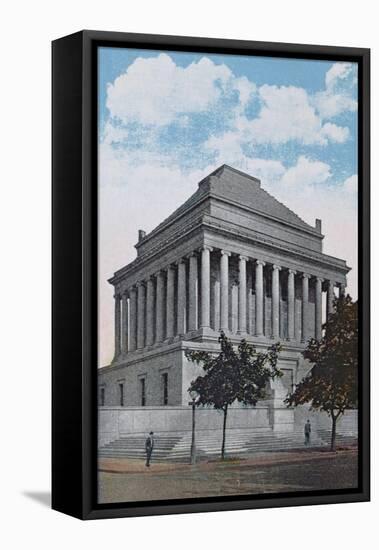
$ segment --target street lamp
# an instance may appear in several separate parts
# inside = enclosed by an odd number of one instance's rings
[[[195,419],[196,397],[196,392],[189,392],[192,399],[189,403],[190,406],[192,406],[192,437],[191,442],[190,457],[190,461],[191,465],[195,465],[196,463],[196,454],[195,433]]]

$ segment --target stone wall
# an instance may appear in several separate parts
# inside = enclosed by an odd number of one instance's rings
[[[124,435],[139,434],[146,434],[151,430],[159,434],[181,432],[192,432],[192,408],[188,406],[166,407],[157,407],[148,406],[144,407],[100,407],[99,413],[99,445],[101,446]],[[252,407],[233,406],[228,411],[227,429],[269,429],[270,415],[268,407]],[[222,429],[223,413],[212,408],[206,408],[198,407],[196,411],[196,432]]]
[[[331,430],[331,419],[325,412],[311,411],[309,410],[309,406],[305,405],[296,407],[294,411],[295,419],[295,424],[298,426],[303,426],[308,418],[311,422],[312,426],[316,429],[322,429]],[[341,416],[337,423],[337,433],[340,431],[354,436],[358,436],[358,411],[355,409],[351,410],[347,410],[344,415]]]
[[[120,406],[120,384],[123,384],[124,398],[124,406],[129,407],[141,406],[141,378],[145,379],[146,398],[145,406],[164,406],[163,395],[162,375],[167,372],[168,378],[168,405],[172,406],[179,405],[187,406],[190,398],[188,390],[192,381],[204,373],[201,366],[187,360],[185,356],[185,349],[200,349],[211,352],[219,353],[219,345],[216,341],[211,344],[177,341],[169,345],[150,349],[133,354],[133,360],[127,359],[117,365],[105,368],[99,370],[99,404],[102,404],[102,391],[104,391],[104,406]],[[310,364],[301,357],[300,348],[285,345],[279,359],[278,366],[285,374],[280,383],[285,389],[284,398],[291,389],[291,384],[296,384],[304,377],[310,368]],[[266,345],[258,344],[258,351],[264,351],[271,342]]]
[[[101,389],[104,388],[105,406],[120,406],[119,383],[124,384],[124,406],[141,406],[141,379],[145,378],[146,405],[157,406],[163,405],[163,394],[162,377],[163,373],[168,373],[168,405],[182,405],[182,358],[183,352],[178,349],[167,353],[158,353],[149,357],[142,352],[138,359],[129,364],[109,368],[101,369],[99,373],[98,385],[99,389],[99,404],[101,400]]]

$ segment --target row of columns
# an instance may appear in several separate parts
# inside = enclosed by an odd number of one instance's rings
[[[198,255],[194,252],[188,256],[188,299],[187,301],[186,263],[185,259],[177,260],[177,270],[171,265],[167,267],[166,272],[160,271],[143,282],[141,281],[124,293],[115,295],[115,356],[151,345],[197,329],[210,327],[210,291],[211,269],[210,256],[212,248],[205,245],[201,250],[201,281],[200,318],[198,311],[199,297]],[[229,332],[229,260],[231,253],[225,250],[220,250],[220,329]],[[255,336],[260,337],[264,336],[264,261],[255,260]],[[246,264],[249,258],[239,254],[238,280],[239,284],[238,311],[238,334],[247,333],[247,308],[246,304],[247,288]],[[271,311],[272,339],[280,339],[280,276],[281,266],[272,264],[271,290],[272,302]],[[295,270],[287,269],[287,340],[295,340]],[[322,327],[322,278],[316,277],[315,294],[315,337],[320,340]],[[309,299],[309,274],[302,272],[302,321],[301,334],[304,342],[306,331],[306,310]],[[329,280],[327,292],[327,315],[333,311],[334,282]],[[175,313],[175,281],[177,288]]]

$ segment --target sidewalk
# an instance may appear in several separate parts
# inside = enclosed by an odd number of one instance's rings
[[[223,461],[220,459],[210,459],[206,461],[199,461],[194,467],[189,464],[177,463],[165,463],[161,462],[157,463],[152,462],[149,469],[145,465],[145,461],[134,459],[103,458],[98,461],[98,468],[101,472],[125,474],[148,474],[176,472],[186,472],[196,469],[200,471],[207,471],[216,469],[249,467],[262,466],[270,466],[278,464],[292,464],[304,462],[308,462],[311,460],[329,460],[337,455],[340,457],[347,456],[357,452],[356,446],[349,449],[344,449],[331,452],[327,450],[309,449],[257,454],[242,458],[238,457],[227,458]]]

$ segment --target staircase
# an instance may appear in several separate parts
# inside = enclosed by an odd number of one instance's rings
[[[342,427],[337,427],[336,442],[336,446],[348,446],[357,445],[358,441],[358,436],[349,429]],[[330,445],[331,437],[331,429],[319,429],[318,433],[320,437],[326,444]]]
[[[229,457],[251,454],[281,451],[298,448],[304,448],[304,435],[302,430],[290,432],[274,432],[270,429],[263,429],[259,430],[255,429],[249,430],[245,429],[241,430],[233,429],[226,433],[225,454]],[[203,433],[196,434],[196,449],[197,457],[202,458],[214,458],[220,456],[222,441],[222,432],[220,430],[209,433]],[[190,453],[191,439],[191,434],[186,433],[175,445],[167,456],[166,460],[181,462],[187,461]],[[325,444],[319,437],[313,438],[310,446],[324,446]]]
[[[290,432],[275,432],[268,428],[260,429],[234,429],[227,431],[225,448],[226,456],[231,457],[258,453],[277,452],[298,449],[304,449],[304,435],[303,428],[296,428]],[[178,432],[173,435],[155,433],[154,449],[152,458],[154,462],[180,462],[184,463],[189,461],[192,436],[190,432]],[[126,435],[99,448],[99,458],[122,458],[145,459],[145,435]],[[220,456],[222,440],[222,430],[202,431],[196,433],[196,455],[199,460],[206,458],[215,458]],[[331,430],[321,429],[312,432],[310,447],[327,447],[330,443]],[[356,445],[357,439],[351,431],[348,430],[337,432],[337,445]]]
[[[131,436],[124,436],[107,444],[100,448],[98,454],[99,458],[122,458],[145,459],[146,455],[145,449],[146,435],[133,435]],[[153,459],[156,461],[166,461],[168,454],[177,443],[182,439],[183,435],[171,435],[157,434],[154,439]]]

